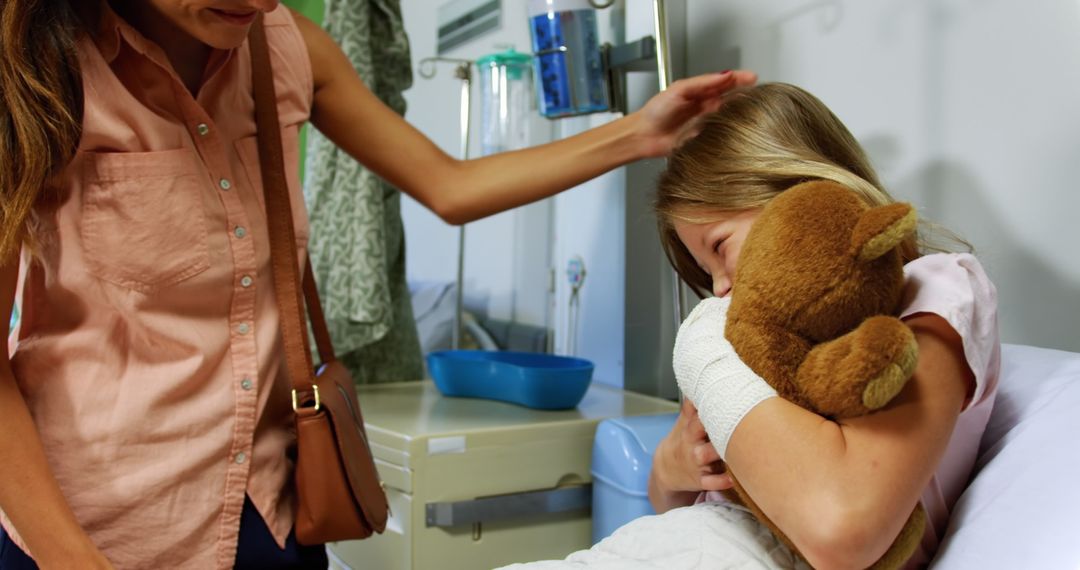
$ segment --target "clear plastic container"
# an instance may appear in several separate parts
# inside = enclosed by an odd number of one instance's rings
[[[586,0],[529,0],[530,29],[537,78],[539,110],[546,117],[551,118],[605,111],[610,108],[607,85],[599,42],[596,12]]]
[[[483,155],[524,148],[529,145],[529,122],[533,109],[532,56],[510,50],[482,57],[476,61],[479,72],[481,111],[481,151]]]

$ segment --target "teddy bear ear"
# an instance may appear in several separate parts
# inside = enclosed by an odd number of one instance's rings
[[[852,232],[852,253],[861,261],[870,261],[878,258],[896,247],[915,231],[917,219],[916,211],[909,203],[895,203],[884,206],[873,208],[863,213]]]

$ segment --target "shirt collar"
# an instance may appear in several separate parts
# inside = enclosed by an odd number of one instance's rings
[[[118,56],[123,43],[127,44],[137,52],[167,69],[171,69],[161,48],[128,23],[112,9],[107,0],[99,0],[99,24],[95,42],[101,55],[110,66]],[[211,75],[223,66],[231,57],[233,50],[214,50],[207,65],[207,76]]]
[[[99,51],[107,63],[111,64],[118,55],[121,45],[121,38],[125,36],[129,44],[133,35],[141,35],[128,24],[114,11],[106,0],[100,0],[98,32],[95,39]]]

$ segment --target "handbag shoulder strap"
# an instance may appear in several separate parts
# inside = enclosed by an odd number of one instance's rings
[[[261,13],[250,30],[249,43],[252,62],[258,153],[267,213],[269,237],[271,246],[271,262],[288,372],[294,389],[306,391],[311,385],[313,365],[306,332],[306,319],[303,310],[298,262],[295,252],[295,234],[284,163],[276,96],[263,18]],[[308,258],[302,289],[312,315],[312,324],[321,360],[326,364],[335,357]]]
[[[306,260],[306,269],[303,280],[303,288],[316,345],[322,364],[328,363],[336,358],[331,339],[326,322],[313,273],[313,266],[309,254]]]

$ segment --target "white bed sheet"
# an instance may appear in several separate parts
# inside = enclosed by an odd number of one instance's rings
[[[799,559],[745,508],[731,503],[711,503],[707,502],[671,510],[658,515],[640,517],[624,525],[590,549],[573,553],[563,560],[553,560],[511,565],[497,570],[811,570],[807,564]]]

